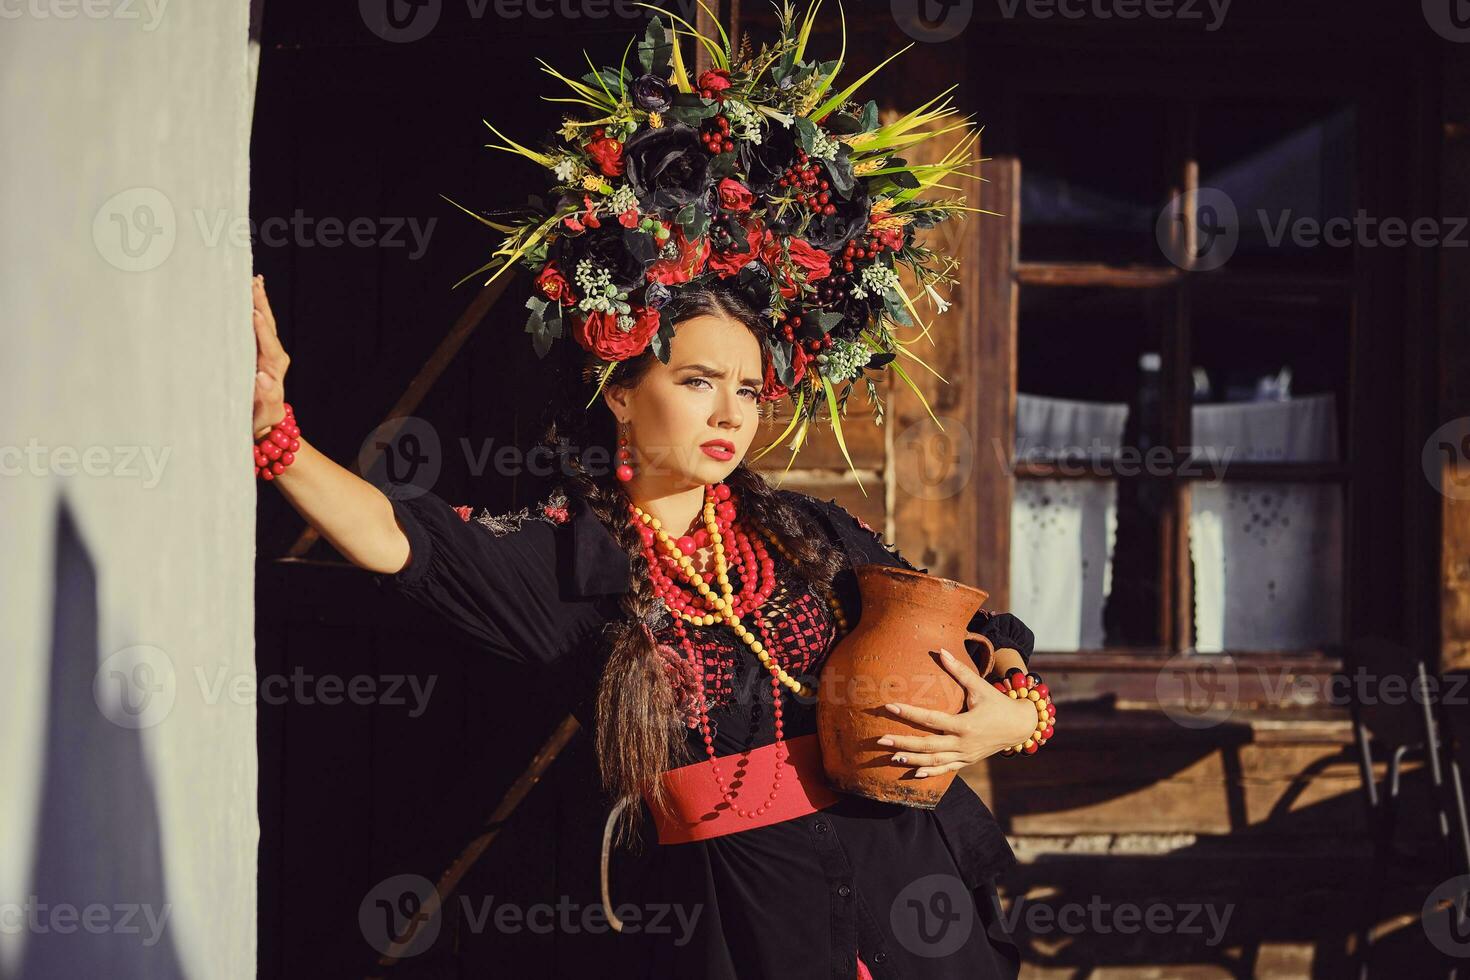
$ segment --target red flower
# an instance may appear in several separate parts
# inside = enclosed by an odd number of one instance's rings
[[[789,389],[777,379],[773,362],[769,361],[766,366],[764,381],[760,399],[764,401],[778,399],[789,394]],[[793,364],[794,368],[792,387],[799,385],[804,376],[808,358],[806,351],[799,344],[793,346]]]
[[[554,523],[565,523],[569,518],[569,514],[566,507],[559,507],[551,504],[547,504],[543,507],[543,511]]]
[[[624,176],[623,145],[620,141],[604,137],[593,140],[587,145],[586,150],[605,176]]]
[[[745,212],[749,211],[755,199],[754,194],[742,183],[732,178],[726,177],[720,181],[717,187],[721,207],[727,210],[737,212]]]
[[[619,223],[625,227],[631,229],[637,227],[639,223],[639,216],[636,207],[631,207],[619,215]]]
[[[571,291],[570,285],[553,260],[545,265],[536,279],[535,284],[544,297],[553,301],[558,301],[564,305],[570,305],[576,301]]]
[[[883,247],[892,251],[897,251],[903,247],[903,229],[898,227],[884,227],[872,230],[872,234]]]
[[[826,252],[816,248],[801,238],[790,238],[787,243],[787,250],[793,266],[804,271],[806,279],[809,283],[825,278],[831,274],[830,256]],[[763,251],[763,257],[767,265],[776,275],[779,290],[782,296],[789,300],[797,298],[798,290],[796,283],[782,264],[780,242],[774,238],[767,242]]]
[[[831,274],[830,254],[811,245],[805,240],[798,238],[791,238],[788,244],[789,255],[793,262],[805,272],[808,281],[817,281]]]
[[[698,76],[697,87],[705,98],[719,98],[724,91],[731,87],[731,82],[727,71],[719,69],[712,69],[704,72]]]
[[[673,233],[673,240],[679,249],[679,256],[674,259],[661,259],[654,262],[645,273],[648,281],[671,285],[683,283],[700,274],[710,256],[710,244],[708,238],[701,236],[690,243],[685,237],[681,227],[676,226]]]
[[[463,521],[468,522],[471,518],[471,513],[472,509],[471,505],[461,505],[453,507],[453,508]]]
[[[606,361],[622,361],[641,353],[647,346],[659,327],[660,319],[658,311],[643,307],[635,307],[632,314],[636,321],[631,330],[625,332],[618,327],[616,313],[593,312],[582,318],[573,318],[573,337],[577,343]]]
[[[714,252],[710,255],[708,264],[710,268],[718,272],[721,278],[736,274],[747,264],[755,258],[766,238],[766,233],[758,222],[752,222],[747,229],[746,251],[736,253],[726,253]]]

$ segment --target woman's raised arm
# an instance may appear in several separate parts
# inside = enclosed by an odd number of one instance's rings
[[[349,561],[369,571],[389,574],[401,571],[410,559],[410,545],[395,517],[391,502],[378,488],[317,451],[302,437],[294,461],[273,480],[291,505]],[[254,437],[258,440],[285,416],[284,379],[290,361],[277,335],[276,322],[265,291],[263,276],[253,279],[253,318],[257,357],[253,404]]]

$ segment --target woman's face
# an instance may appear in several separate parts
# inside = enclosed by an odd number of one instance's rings
[[[626,431],[633,454],[635,481],[646,493],[670,493],[724,480],[745,457],[759,426],[758,400],[763,376],[760,342],[748,328],[731,318],[701,314],[677,323],[667,366],[655,357],[650,368],[632,389],[609,386],[603,396],[616,417],[629,423]]]

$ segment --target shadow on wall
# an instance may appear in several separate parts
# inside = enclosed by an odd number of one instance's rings
[[[173,910],[166,897],[159,815],[144,755],[141,730],[113,723],[100,709],[93,688],[98,665],[98,610],[96,569],[64,495],[57,513],[51,660],[37,843],[24,923],[25,940],[18,978],[95,977],[169,979],[184,976],[171,932]]]

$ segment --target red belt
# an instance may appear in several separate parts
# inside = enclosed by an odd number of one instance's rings
[[[822,764],[819,739],[815,733],[782,740],[789,754],[785,762],[776,796],[762,816],[740,817],[725,802],[710,761],[667,770],[662,776],[669,803],[666,810],[650,807],[656,822],[659,844],[673,844],[704,840],[778,823],[827,808],[839,801],[839,795],[828,787]],[[727,788],[738,778],[741,785],[735,791],[736,804],[749,812],[768,800],[773,783],[777,756],[777,743],[770,743],[745,752],[717,757]]]

